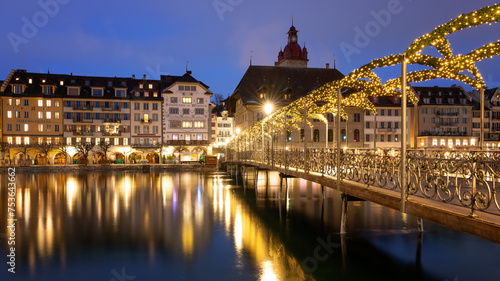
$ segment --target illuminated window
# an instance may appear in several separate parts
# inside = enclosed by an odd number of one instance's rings
[[[43,137],[38,137],[38,143],[39,145],[43,143]]]
[[[148,87],[150,88],[148,89],[153,89],[153,84],[151,83],[149,83]]]
[[[123,145],[127,146],[128,144],[128,138],[123,138]]]
[[[46,119],[51,119],[51,113],[52,112],[48,111],[46,113]]]
[[[21,94],[23,91],[23,86],[21,85],[14,85],[14,93]]]
[[[458,138],[456,141],[456,146],[460,146],[460,141]]]
[[[67,145],[71,145],[72,143],[72,139],[73,138],[70,137],[66,138],[66,143]]]
[[[183,97],[182,100],[183,103],[192,103],[192,98],[190,97]]]
[[[54,118],[56,119],[60,119],[60,113],[58,112],[54,112]]]
[[[121,139],[117,138],[114,138],[114,145],[119,145],[119,140]]]
[[[38,105],[39,107],[43,107],[43,100],[38,100]]]
[[[30,142],[30,137],[24,137],[24,144],[28,145]]]
[[[182,127],[185,128],[192,128],[192,121],[182,121]]]
[[[7,137],[7,143],[12,145],[13,143],[13,137]]]
[[[7,100],[7,104],[8,106],[12,106],[13,102],[11,98],[10,98],[8,99]]]
[[[43,124],[38,124],[38,132],[43,132],[43,126],[44,128]]]
[[[437,139],[433,139],[432,141],[432,145],[435,146],[439,145],[438,144],[438,140]]]
[[[21,99],[16,99],[15,101],[15,105],[18,106],[20,106],[21,102]]]
[[[24,131],[27,132],[29,131],[29,124],[24,124]]]
[[[447,145],[446,144],[446,143],[445,139],[441,139],[440,141],[440,145],[443,146]]]
[[[79,137],[76,138],[76,143],[81,143],[81,138]]]
[[[7,118],[12,118],[12,111],[7,111]]]
[[[475,146],[476,144],[476,139],[471,139],[470,144],[471,142],[471,146]]]
[[[16,137],[16,144],[19,145],[20,145],[22,141],[21,137]]]
[[[450,139],[448,141],[448,146],[451,147],[453,146],[453,141],[454,140]]]
[[[173,140],[178,140],[179,139],[178,134],[173,134],[172,137]]]
[[[194,127],[197,128],[204,128],[204,124],[206,124],[202,121],[195,121],[194,123]]]

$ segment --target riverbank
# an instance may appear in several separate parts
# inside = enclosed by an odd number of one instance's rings
[[[215,171],[219,169],[219,167],[214,165],[206,166],[198,164],[122,164],[100,165],[96,164],[94,165],[39,165],[19,166],[15,165],[11,166],[4,166],[0,167],[0,172],[7,173],[8,168],[15,168],[16,173],[52,173],[81,172],[104,171],[159,171],[163,170],[176,171],[182,171],[186,170],[193,171]]]

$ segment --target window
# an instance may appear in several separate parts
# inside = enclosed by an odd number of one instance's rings
[[[158,110],[158,103],[153,103],[152,106],[153,111],[154,110]]]
[[[134,132],[135,134],[139,134],[140,132],[140,126],[134,126]]]
[[[182,127],[185,128],[192,128],[192,121],[182,121]]]
[[[365,140],[366,142],[370,142],[370,135],[366,134],[368,135],[365,135]]]
[[[354,113],[354,122],[360,122],[360,115],[362,114],[358,113]]]
[[[148,86],[149,89],[153,89],[153,84],[151,83],[149,83]]]
[[[201,121],[195,121],[194,123],[194,127],[197,128],[204,128],[204,126],[205,122]]]
[[[153,114],[152,117],[153,121],[158,121],[158,114]]]
[[[29,101],[30,100],[26,99],[24,101],[24,106],[29,106]]]
[[[204,98],[197,98],[197,104],[203,104],[204,102]]]
[[[140,114],[138,113],[134,113],[134,121],[140,121],[141,117],[140,119]]]
[[[24,132],[28,132],[29,130],[29,124],[24,124]]]
[[[58,112],[54,112],[54,119],[60,119],[60,113]]]
[[[12,131],[13,129],[13,128],[12,124],[7,124],[7,131]]]
[[[179,139],[178,134],[173,134],[172,137],[173,140],[178,140]]]
[[[45,95],[51,95],[52,93],[52,86],[43,86],[43,91]]]
[[[103,89],[92,89],[92,96],[103,96]]]
[[[21,104],[21,99],[15,99],[15,104],[16,106],[20,106]]]
[[[149,103],[144,103],[143,106],[143,110],[149,110]]]
[[[149,97],[149,92],[147,91],[144,92],[144,97]]]
[[[346,142],[347,138],[346,134],[346,130],[344,129],[342,129],[341,132],[341,142]]]
[[[123,104],[123,108],[127,109],[128,107],[128,102],[124,102]]]
[[[134,110],[140,110],[140,104],[138,103],[134,103]]]
[[[129,120],[129,114],[124,114],[123,117],[124,115],[123,119],[125,120]]]
[[[313,134],[313,141],[315,142],[319,142],[320,136],[319,129],[314,129]]]
[[[359,142],[360,140],[360,132],[357,128],[355,131],[354,129],[354,142]]]
[[[385,135],[380,135],[380,140],[381,142],[385,142]]]
[[[158,134],[158,126],[153,126],[153,132],[151,133],[155,134]]]
[[[24,118],[28,119],[29,117],[29,111],[25,111],[23,112]]]
[[[384,129],[385,127],[385,122],[380,122],[380,129]]]
[[[389,135],[387,137],[387,141],[390,142],[391,142],[391,137],[393,136]]]
[[[393,128],[392,127],[392,122],[388,122],[387,127],[389,129]]]
[[[192,103],[192,98],[190,97],[183,97],[182,100],[183,103]]]
[[[21,137],[16,137],[16,144],[20,145],[21,143]]]
[[[126,91],[122,89],[118,90],[115,91],[115,96],[118,97],[126,97]]]
[[[114,145],[119,145],[120,138],[114,138]]]
[[[380,111],[381,115],[380,113],[381,116],[385,116],[385,111],[386,110],[382,109]]]
[[[436,98],[436,104],[442,104],[442,99],[440,98]]]
[[[180,121],[170,121],[170,128],[180,128]]]
[[[54,130],[55,132],[59,132],[60,130],[60,125],[59,124],[55,124],[54,126]]]
[[[366,129],[369,129],[370,127],[370,122],[365,122],[366,124]]]
[[[170,115],[171,114],[179,114],[179,109],[177,108],[169,108]]]
[[[56,100],[54,102],[54,107],[60,107],[60,101]]]
[[[184,115],[188,115],[190,112],[191,111],[187,108],[184,108],[182,111]]]
[[[190,91],[196,91],[196,86],[191,86],[190,89]],[[186,87],[188,87],[187,85]]]
[[[171,103],[178,103],[178,98],[176,97],[171,97],[170,100]]]
[[[423,98],[423,102],[426,104],[429,104],[430,102],[430,98]]]
[[[392,116],[392,111],[393,110],[389,109],[387,111],[387,116]]]
[[[11,137],[7,137],[7,143],[12,145],[13,143],[13,138]]]
[[[395,109],[397,110],[394,110],[394,116],[399,116],[399,110]]]
[[[30,142],[29,143],[30,137],[24,137],[24,144],[28,145]]]
[[[15,118],[21,118],[21,112],[19,111],[15,111]]]
[[[305,138],[305,131],[306,130],[302,129],[300,131],[300,141],[303,142],[304,142]]]
[[[397,121],[393,123],[395,124],[394,128],[397,129],[399,128],[399,121],[398,123]]]
[[[7,111],[7,118],[12,118],[12,111]]]
[[[89,86],[90,85],[90,81],[88,80],[85,81],[85,86]]]
[[[145,134],[149,134],[149,126],[143,126],[143,133]]]
[[[184,91],[184,86],[179,85],[178,88],[179,91]]]
[[[43,126],[44,128],[43,124],[38,124],[38,132],[43,132],[44,131]]]
[[[195,110],[195,114],[198,115],[203,115],[204,113],[204,108],[196,108]]]
[[[14,85],[14,93],[21,94],[23,91],[23,86],[21,85]]]
[[[8,106],[12,106],[13,102],[11,98],[10,98],[8,99],[7,100],[7,104]]]
[[[328,129],[328,142],[332,142],[333,140],[333,131],[332,129]]]
[[[47,111],[46,114],[46,119],[51,119],[51,113],[53,112]],[[88,119],[90,119],[89,117]]]

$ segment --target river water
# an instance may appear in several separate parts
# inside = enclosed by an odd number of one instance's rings
[[[7,175],[1,175],[0,246],[0,280],[104,280],[109,281],[136,280],[428,280],[500,280],[500,245],[448,229],[428,222],[424,222],[425,232],[419,236],[415,218],[369,202],[349,202],[348,234],[340,235],[341,198],[338,192],[301,179],[288,179],[288,185],[280,188],[278,174],[261,172],[256,185],[253,179],[239,185],[223,172],[186,172],[133,172],[16,174],[15,274],[8,272],[7,256],[10,252],[7,216]]]

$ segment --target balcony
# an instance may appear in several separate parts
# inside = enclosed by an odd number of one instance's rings
[[[121,107],[120,106],[116,106],[114,107],[103,107],[101,108],[103,112],[104,111],[120,111],[121,109]]]
[[[141,119],[141,123],[149,124],[153,122],[152,121],[151,119],[145,120],[146,119]]]
[[[76,110],[84,111],[93,110],[93,106],[89,105],[85,105],[81,106],[73,106],[73,110],[77,111]]]
[[[104,131],[100,133],[102,133],[102,136],[121,136],[122,132],[118,131],[120,132],[108,132]]]
[[[120,124],[121,122],[121,120],[119,119],[104,119],[103,122],[105,124]]]
[[[73,131],[73,135],[89,136],[93,136],[94,131],[90,130],[86,131],[81,131],[73,130],[72,133]]]
[[[93,119],[77,118],[73,118],[73,122],[76,123],[93,123]]]
[[[208,140],[193,140],[189,141],[185,140],[167,140],[166,143],[168,145],[205,145],[209,143]]]
[[[132,144],[131,146],[134,148],[160,148],[161,146],[161,145],[157,143],[158,144]]]
[[[449,112],[451,113],[439,112],[440,111],[436,112],[436,116],[457,116],[460,114],[457,112]]]

